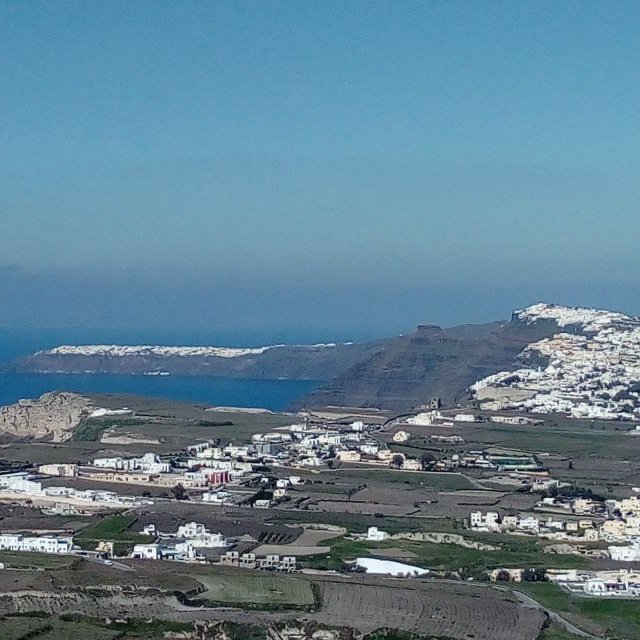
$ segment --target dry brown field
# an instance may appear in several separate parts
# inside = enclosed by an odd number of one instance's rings
[[[3,532],[18,531],[62,531],[75,532],[87,527],[98,520],[96,516],[51,516],[41,513],[39,509],[8,504],[0,504],[0,528]]]
[[[474,638],[478,640],[536,640],[546,617],[539,610],[521,607],[513,596],[486,588],[479,589],[442,583],[420,583],[417,587],[405,588],[402,581],[392,582],[393,586],[378,584],[362,584],[337,582],[321,582],[323,608],[313,617],[322,623],[354,627],[365,633],[383,627],[448,638]]]

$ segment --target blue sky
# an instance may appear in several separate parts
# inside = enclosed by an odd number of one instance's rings
[[[0,218],[0,326],[26,325],[283,328],[306,326],[337,333],[394,333],[422,322],[459,323],[506,317],[513,308],[540,300],[611,307],[640,314],[638,271],[640,179],[640,10],[636,2],[347,2],[133,2],[0,2],[0,145]]]

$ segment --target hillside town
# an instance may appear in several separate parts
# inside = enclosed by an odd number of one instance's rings
[[[514,318],[526,324],[547,321],[555,322],[562,332],[528,345],[520,355],[521,367],[513,371],[504,371],[482,378],[470,388],[482,409],[510,409],[533,413],[565,413],[576,418],[592,418],[618,420],[631,420],[640,418],[640,392],[637,387],[640,382],[640,319],[622,314],[598,310],[538,304],[514,313]]]

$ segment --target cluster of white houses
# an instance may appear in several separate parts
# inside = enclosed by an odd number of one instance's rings
[[[596,571],[571,569],[563,570],[548,569],[543,571],[545,579],[558,585],[571,593],[590,596],[610,598],[631,598],[640,597],[640,573],[634,570],[625,569]],[[517,567],[515,568],[497,568],[488,572],[488,576],[491,582],[506,581],[519,583],[527,580],[527,573],[533,571]]]
[[[276,429],[271,432],[254,434],[249,444],[220,446],[214,441],[201,442],[189,447],[181,454],[165,459],[151,452],[138,457],[111,457],[97,458],[85,465],[44,465],[39,468],[40,473],[63,477],[78,477],[94,481],[173,487],[180,483],[185,489],[202,490],[204,501],[219,502],[221,497],[210,489],[242,480],[266,464],[274,464],[283,467],[297,468],[331,466],[334,462],[351,463],[365,462],[385,465],[398,464],[398,459],[386,445],[371,437],[370,432],[376,428],[361,421],[355,421],[349,424],[332,424],[328,425],[294,424]],[[422,470],[421,461],[400,456],[402,469]]]
[[[93,509],[102,508],[115,508],[134,507],[152,503],[147,500],[125,495],[120,495],[114,492],[90,489],[84,490],[63,486],[52,486],[44,487],[41,481],[37,479],[31,474],[24,472],[0,475],[0,499],[22,499],[31,500],[43,504],[61,502]],[[50,465],[64,470],[73,465]]]
[[[591,571],[579,570],[551,570],[547,572],[548,579],[572,593],[601,597],[620,597],[624,598],[635,597],[640,597],[640,573],[634,570]]]
[[[255,434],[252,438],[252,446],[267,456],[267,460],[284,466],[299,467],[319,467],[327,465],[336,460],[347,463],[367,461],[388,464],[392,457],[392,452],[382,444],[368,435],[373,428],[361,421],[355,421],[347,425],[312,425],[304,423],[291,425],[267,434]]]
[[[186,462],[188,469],[220,473],[227,472],[231,479],[251,472],[257,464],[274,464],[282,467],[297,468],[314,468],[330,466],[335,463],[362,463],[387,465],[396,464],[407,470],[423,470],[420,460],[393,453],[386,445],[370,436],[375,427],[360,421],[355,421],[347,425],[338,424],[320,425],[298,423],[276,429],[272,432],[253,434],[250,444],[239,446],[229,445],[223,448],[205,442],[189,448],[190,457]]]
[[[584,498],[576,498],[570,501],[558,502],[552,498],[544,498],[540,504],[544,506],[565,506],[570,513],[571,517],[564,517],[557,512],[544,518],[533,515],[504,515],[494,511],[485,512],[477,511],[470,512],[469,527],[477,531],[529,535],[541,538],[577,544],[602,541],[612,543],[606,552],[613,561],[640,562],[640,499],[637,494],[621,500],[609,500],[604,503]]]
[[[492,415],[483,416],[472,413],[454,413],[450,411],[445,412],[435,409],[409,416],[404,419],[403,423],[411,426],[420,426],[443,427],[449,428],[464,424],[486,422],[490,422],[515,425],[524,424],[542,424],[541,420],[521,415]]]
[[[241,553],[236,550],[223,550],[231,545],[220,533],[212,533],[202,524],[194,522],[179,526],[175,534],[159,532],[154,524],[148,525],[140,532],[144,535],[155,537],[156,541],[152,543],[136,544],[130,556],[135,559],[158,560],[204,560],[203,551],[207,549],[220,549],[219,562],[224,565],[250,569],[259,569],[291,572],[296,570],[297,566],[296,556],[281,556],[277,554],[267,554],[259,557],[256,553]]]
[[[242,553],[232,550],[225,553],[220,556],[220,563],[226,566],[230,566],[249,569],[257,569],[292,572],[297,569],[297,560],[295,556],[281,556],[278,554],[267,554],[261,558],[254,553]]]
[[[538,304],[516,312],[515,317],[527,324],[552,320],[559,325],[559,333],[528,345],[521,354],[523,361],[533,361],[536,366],[526,366],[514,371],[499,372],[477,382],[471,388],[483,408],[513,409],[542,414],[565,413],[577,418],[624,420],[640,420],[640,393],[637,386],[640,381],[640,319],[607,311],[563,307],[546,304]],[[583,334],[575,332],[575,327],[581,327]],[[562,327],[571,327],[572,331],[563,331]],[[536,364],[546,362],[544,367]]]
[[[97,458],[93,460],[93,466],[97,469],[109,469],[117,471],[122,471],[133,472],[138,471],[143,473],[152,474],[171,473],[171,464],[167,462],[162,462],[157,454],[151,453],[147,453],[140,457],[126,458],[119,457],[105,458]]]
[[[5,551],[28,552],[36,552],[54,554],[67,554],[72,552],[73,548],[73,541],[72,537],[43,536],[27,536],[15,533],[4,533],[0,535],[0,550]]]
[[[142,534],[156,538],[155,542],[135,545],[131,554],[131,558],[155,560],[161,560],[165,559],[180,560],[195,559],[201,555],[201,550],[206,549],[224,548],[228,546],[227,540],[219,533],[212,533],[201,523],[191,522],[187,524],[179,526],[175,534],[159,532],[154,524],[148,525],[142,530]]]

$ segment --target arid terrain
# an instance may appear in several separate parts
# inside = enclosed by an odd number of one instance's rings
[[[623,629],[637,629],[627,617],[595,616],[576,600],[560,601],[558,593],[487,581],[488,572],[501,567],[524,566],[533,569],[612,570],[621,565],[597,554],[604,546],[591,544],[593,553],[581,553],[568,546],[530,537],[504,536],[469,529],[469,513],[475,510],[545,517],[539,510],[540,495],[523,488],[503,471],[468,468],[440,471],[411,471],[367,461],[295,468],[276,459],[249,457],[249,469],[224,484],[229,499],[220,505],[203,501],[203,488],[196,485],[178,497],[172,486],[158,486],[135,477],[123,482],[117,473],[101,481],[92,460],[133,459],[151,450],[162,460],[182,461],[191,445],[241,447],[259,434],[283,434],[300,419],[339,431],[358,419],[369,424],[369,441],[415,459],[445,462],[481,449],[537,458],[541,477],[555,479],[577,490],[597,490],[606,496],[626,496],[638,478],[637,440],[614,422],[597,423],[546,415],[535,424],[461,423],[453,427],[406,424],[391,413],[325,408],[307,416],[227,409],[127,396],[92,396],[83,401],[88,406],[116,412],[125,405],[130,413],[82,418],[64,441],[55,441],[34,424],[0,448],[0,459],[7,472],[35,473],[44,490],[112,492],[126,500],[121,506],[89,505],[63,497],[26,499],[19,493],[1,494],[0,525],[3,534],[72,537],[78,551],[70,556],[0,550],[0,629],[7,639],[72,637],[79,629],[98,638],[222,638],[267,637],[276,640],[378,637],[389,628],[408,637],[546,640],[575,627],[596,637],[627,638]],[[147,527],[171,534],[192,521],[226,538],[226,549],[202,549],[197,561],[143,560],[130,558],[134,546],[153,543]],[[295,571],[269,571],[225,565],[222,558],[227,549],[260,557],[295,557]],[[399,562],[430,570],[423,578],[364,574],[356,568],[359,557]],[[37,474],[41,465],[73,465],[74,477]],[[284,498],[257,509],[256,499],[274,492],[278,482],[287,484]],[[370,527],[385,531],[381,539],[367,538]],[[107,544],[113,551],[112,559],[97,552]],[[409,435],[399,443],[395,435],[403,431]],[[455,434],[458,440],[437,440]]]

